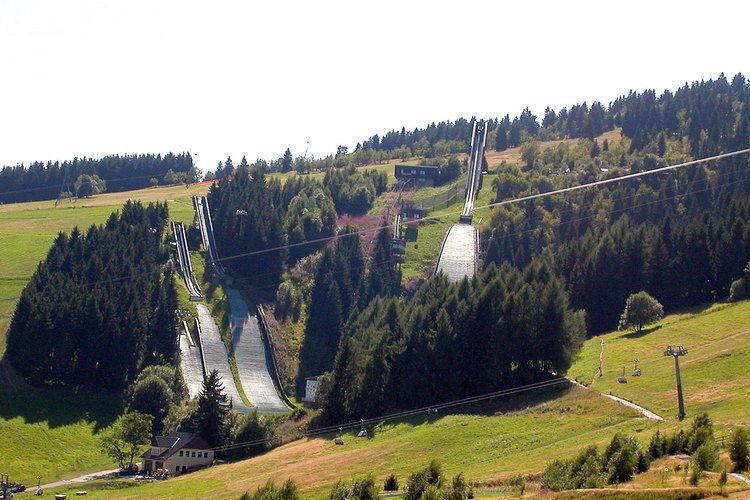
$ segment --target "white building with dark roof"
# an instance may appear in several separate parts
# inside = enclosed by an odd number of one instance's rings
[[[157,436],[153,439],[151,448],[142,455],[144,472],[153,474],[160,469],[167,469],[170,474],[177,475],[211,465],[214,459],[214,452],[206,441],[197,434],[185,432],[173,432],[166,436]]]

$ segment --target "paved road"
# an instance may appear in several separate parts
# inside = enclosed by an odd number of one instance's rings
[[[196,305],[199,320],[203,336],[201,340],[202,344],[207,373],[217,369],[224,385],[224,392],[232,401],[234,409],[241,412],[248,412],[251,410],[244,403],[235,385],[228,360],[228,354],[225,346],[221,338],[219,330],[207,307],[203,304]]]
[[[470,277],[474,275],[475,267],[475,229],[472,225],[466,224],[455,224],[450,229],[446,237],[442,251],[440,255],[437,268],[438,272],[443,272],[451,282],[458,282],[466,276]]]
[[[259,321],[256,312],[251,313],[241,295],[236,289],[226,288],[227,292],[231,314],[230,323],[235,358],[237,365],[239,377],[244,391],[252,405],[256,406],[261,413],[282,413],[290,411],[277,392],[271,373],[271,366],[265,344],[262,339]]]
[[[182,331],[179,337],[180,353],[180,363],[183,376],[186,385],[188,389],[190,399],[197,397],[201,390],[203,381],[203,372],[199,349],[198,345],[192,345],[185,331]]]
[[[47,490],[55,488],[66,487],[74,484],[81,483],[110,476],[118,473],[121,470],[119,468],[96,472],[65,480],[58,481],[41,485],[42,490]],[[26,492],[32,494],[36,489],[36,485],[27,485],[27,489]]]
[[[660,421],[664,421],[664,418],[639,405],[619,397],[601,392],[586,386],[573,379],[568,378],[568,380],[579,387],[596,392],[625,406],[635,410],[642,414],[645,417],[651,420]]]

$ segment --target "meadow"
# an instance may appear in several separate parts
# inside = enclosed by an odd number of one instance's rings
[[[638,333],[631,331],[616,331],[587,340],[582,349],[578,359],[568,372],[569,376],[601,392],[610,393],[637,403],[666,418],[674,420],[677,413],[677,403],[674,358],[663,354],[668,345],[682,345],[688,349],[688,354],[680,359],[681,373],[688,419],[700,412],[708,412],[718,425],[750,425],[750,386],[748,382],[748,367],[750,363],[750,300],[731,304],[717,304],[669,315],[662,320]],[[631,376],[637,359],[642,374],[639,378]],[[624,367],[628,383],[617,383]],[[600,353],[603,361],[602,377],[598,373]]]
[[[88,495],[97,498],[167,498],[177,496],[193,497],[209,491],[213,498],[236,498],[246,491],[251,491],[268,481],[280,483],[291,477],[299,485],[303,498],[324,499],[337,480],[361,477],[372,471],[380,484],[389,473],[396,474],[401,484],[405,484],[408,475],[435,459],[439,460],[446,475],[451,476],[463,472],[468,480],[487,485],[495,484],[513,475],[538,471],[551,459],[568,456],[585,444],[592,442],[604,443],[616,431],[644,434],[658,425],[644,420],[635,412],[584,389],[567,387],[563,389],[546,389],[536,393],[475,407],[459,408],[453,414],[420,416],[413,419],[382,423],[370,429],[371,438],[358,438],[355,433],[342,435],[344,446],[335,445],[332,437],[298,440],[254,458],[218,466],[167,481],[118,490],[92,491]]]

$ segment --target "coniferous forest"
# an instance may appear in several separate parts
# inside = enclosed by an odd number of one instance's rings
[[[322,375],[320,395],[324,416],[331,421],[368,416],[395,407],[405,408],[539,380],[566,371],[584,337],[616,327],[628,295],[643,289],[658,299],[667,311],[728,298],[731,282],[741,276],[750,258],[750,161],[739,157],[496,208],[482,230],[480,250],[484,264],[475,278],[451,285],[440,275],[403,286],[389,231],[382,228],[367,249],[354,227],[336,228],[339,213],[366,213],[386,187],[384,175],[347,168],[329,171],[321,182],[306,176],[290,176],[284,184],[267,176],[264,161],[250,166],[245,159],[235,168],[229,158],[208,195],[218,249],[235,281],[277,297],[279,312],[304,320],[295,385],[299,394],[307,376]],[[34,382],[98,386],[120,391],[145,365],[170,361],[174,354],[174,278],[161,268],[168,256],[160,241],[167,219],[166,206],[129,203],[103,226],[59,236],[20,299],[9,333],[8,355],[15,368]],[[685,86],[674,93],[632,92],[605,107],[597,103],[546,112],[541,124],[528,109],[516,118],[490,121],[490,143],[501,149],[520,144],[521,164],[499,164],[492,186],[496,202],[653,169],[748,146],[750,123],[750,84],[740,75]],[[471,121],[459,120],[366,141],[357,151],[418,146],[437,149],[442,140],[458,147],[467,142]],[[577,141],[542,148],[540,140],[579,137]],[[600,143],[595,137],[618,126],[623,135],[610,132]]]
[[[7,357],[15,369],[34,383],[43,384],[94,387],[117,393],[134,380],[143,366],[171,361],[175,353],[177,337],[176,322],[177,297],[173,272],[164,267],[170,254],[162,241],[168,218],[167,203],[144,204],[128,201],[119,213],[113,213],[103,226],[91,226],[85,233],[76,228],[69,234],[60,233],[22,293],[8,330]]]
[[[108,191],[115,192],[145,188],[153,184],[152,178],[161,183],[168,171],[187,173],[193,169],[193,160],[189,153],[174,154],[170,153],[163,156],[150,154],[136,155],[111,155],[99,159],[81,158],[60,162],[35,162],[26,167],[22,165],[3,167],[0,171],[0,203],[10,203],[56,199],[66,187],[70,190],[80,175],[96,175],[106,182]]]

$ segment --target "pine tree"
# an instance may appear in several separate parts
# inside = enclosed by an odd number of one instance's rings
[[[287,148],[284,153],[281,163],[281,172],[288,172],[292,170],[293,164],[293,157],[291,152],[289,148]]]
[[[198,397],[198,404],[197,409],[193,417],[196,432],[208,442],[212,446],[216,446],[222,444],[226,434],[226,419],[229,409],[228,398],[224,393],[224,388],[217,370],[212,370],[204,381],[201,391]]]

